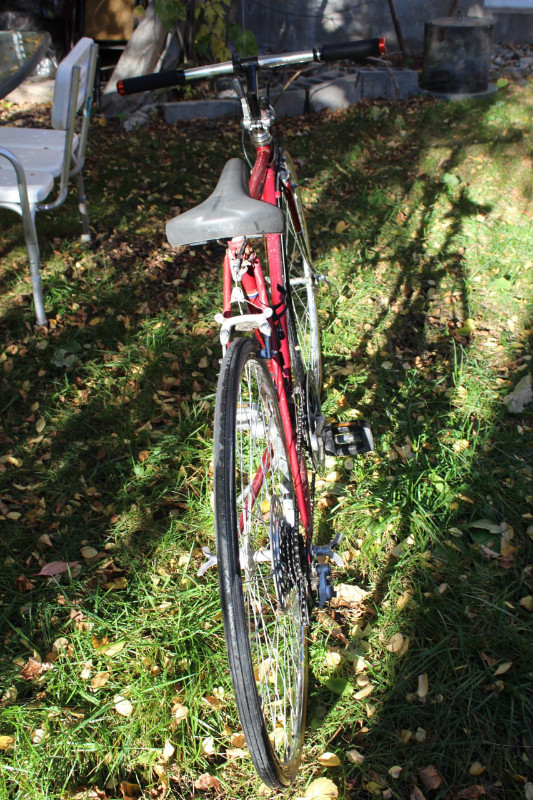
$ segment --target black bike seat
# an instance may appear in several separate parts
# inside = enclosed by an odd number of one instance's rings
[[[284,229],[284,217],[281,209],[274,205],[251,197],[249,190],[249,174],[246,164],[240,158],[233,158],[227,162],[221,174],[215,190],[204,202],[169,221],[166,226],[167,239],[172,246],[201,244],[211,240],[227,239],[239,236],[256,237],[269,233],[282,233]]]

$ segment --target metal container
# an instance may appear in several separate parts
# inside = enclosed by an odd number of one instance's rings
[[[467,95],[487,92],[489,85],[489,72],[494,20],[490,18],[438,18],[425,22],[425,31],[422,74],[420,81],[421,89],[439,94],[458,94]]]

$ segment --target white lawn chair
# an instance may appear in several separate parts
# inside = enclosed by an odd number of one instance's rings
[[[35,309],[38,325],[47,325],[40,274],[40,260],[35,221],[36,211],[55,209],[66,200],[70,178],[77,180],[78,206],[82,223],[82,241],[89,242],[90,236],[82,171],[84,164],[98,49],[97,45],[89,38],[82,38],[59,65],[55,82],[52,116],[52,129],[41,129],[17,127],[0,127],[0,179],[0,205],[22,215],[27,250],[29,259]],[[59,179],[59,193],[53,202],[44,202],[52,190],[56,179]],[[74,131],[78,112],[83,116],[79,134]]]

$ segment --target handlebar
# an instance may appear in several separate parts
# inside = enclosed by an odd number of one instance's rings
[[[259,70],[269,68],[314,62],[328,62],[345,59],[361,61],[369,57],[378,57],[386,53],[384,37],[370,39],[328,44],[305,51],[253,57],[240,60],[236,57],[234,60],[211,65],[186,69],[175,69],[121,80],[117,82],[117,90],[120,95],[126,95],[180,85],[193,81],[239,73],[242,65],[250,66],[255,65]]]

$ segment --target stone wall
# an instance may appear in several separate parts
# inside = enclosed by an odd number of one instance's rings
[[[383,36],[387,38],[389,52],[399,49],[388,0],[292,0],[237,0],[235,7],[235,20],[253,31],[261,52],[306,49],[321,43],[352,38]],[[451,0],[395,0],[396,9],[407,51],[413,54],[420,53],[423,47],[424,27],[425,21],[439,17],[447,17],[456,4]],[[483,0],[459,0],[458,4],[463,15],[482,16],[489,15],[495,17],[494,41],[533,41],[533,0],[531,13],[520,14],[520,25],[513,24],[513,15],[509,9],[502,14],[494,9],[485,10]]]

